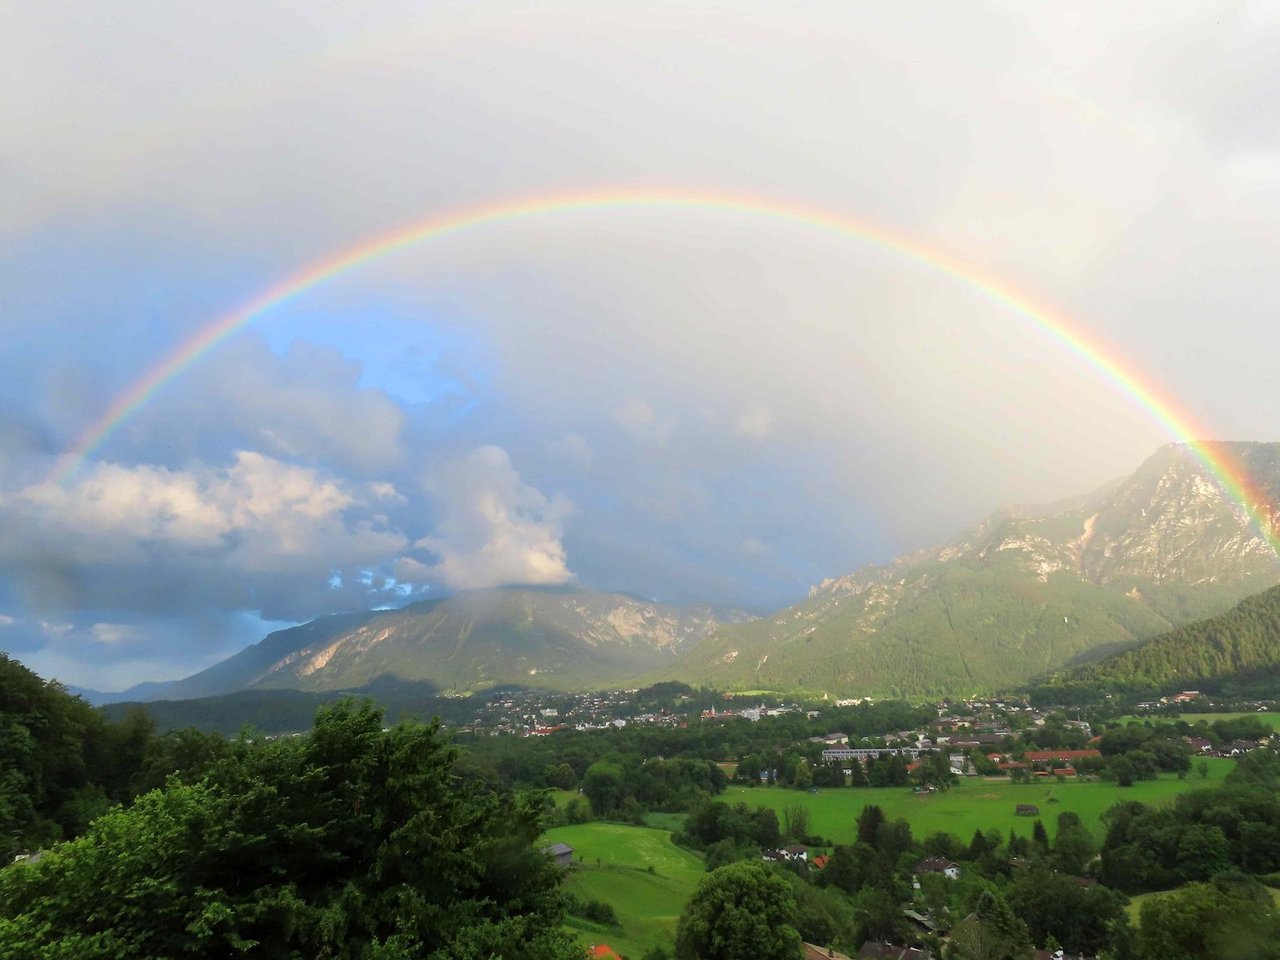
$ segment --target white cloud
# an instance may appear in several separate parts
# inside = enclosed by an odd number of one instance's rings
[[[758,407],[741,415],[735,423],[735,432],[739,435],[751,440],[762,441],[768,439],[773,430],[774,420],[772,412],[765,407]]]
[[[89,631],[94,640],[106,646],[113,646],[135,642],[139,637],[139,632],[134,625],[117,623],[95,623],[90,626]]]
[[[473,589],[508,584],[552,585],[572,581],[562,540],[564,520],[572,513],[572,505],[563,497],[550,498],[522,481],[503,448],[487,446],[435,472],[427,487],[440,506],[441,517],[434,535],[417,541],[415,547],[435,553],[437,560],[428,573],[455,589]]]
[[[594,457],[594,452],[587,440],[577,433],[569,432],[547,444],[547,454],[554,460],[562,462],[579,469],[584,469],[592,464]]]
[[[669,441],[672,430],[672,423],[659,417],[650,404],[638,398],[630,398],[617,408],[614,415],[616,422],[635,438],[656,446],[665,446]]]
[[[341,479],[313,468],[291,465],[255,452],[239,451],[230,466],[173,470],[162,467],[95,463],[67,487],[52,481],[28,487],[0,503],[17,517],[46,531],[46,537],[62,538],[69,553],[83,562],[125,562],[151,555],[158,547],[173,556],[200,556],[216,550],[242,570],[277,571],[320,563],[345,564],[360,558],[384,558],[406,547],[407,537],[348,514],[394,495],[387,484],[366,485]],[[0,551],[13,556],[23,545],[12,542]]]
[[[5,627],[12,626],[16,621],[14,617],[6,615],[0,615],[0,627]]]

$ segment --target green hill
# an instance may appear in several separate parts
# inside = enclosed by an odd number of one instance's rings
[[[1246,690],[1255,685],[1264,687],[1273,695],[1280,672],[1280,586],[1247,598],[1226,613],[1174,629],[1126,651],[1051,678],[1047,686],[1091,688],[1102,691],[1166,691],[1173,687]]]

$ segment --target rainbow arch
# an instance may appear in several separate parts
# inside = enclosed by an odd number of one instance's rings
[[[318,286],[379,259],[421,243],[484,226],[580,212],[653,208],[677,211],[727,212],[800,225],[857,241],[923,265],[962,284],[1035,325],[1052,341],[1104,376],[1121,393],[1131,398],[1176,439],[1184,443],[1221,485],[1224,493],[1241,507],[1273,551],[1280,555],[1280,540],[1266,507],[1268,500],[1221,445],[1205,441],[1193,418],[1160,392],[1134,364],[1127,362],[1064,314],[965,261],[874,223],[811,207],[734,194],[675,190],[616,190],[552,194],[509,199],[448,212],[370,238],[298,270],[203,327],[121,394],[59,459],[50,480],[64,484],[122,424],[147,403],[153,395],[217,345],[262,316]]]

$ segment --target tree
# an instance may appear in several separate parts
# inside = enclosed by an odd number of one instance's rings
[[[1276,956],[1275,945],[1280,935],[1280,925],[1273,909],[1239,889],[1224,891],[1212,884],[1193,883],[1169,894],[1156,895],[1145,901],[1140,908],[1137,940],[1140,956],[1165,960],[1198,960],[1205,957],[1230,957],[1242,960],[1270,960]]]
[[[879,833],[886,820],[883,810],[877,805],[872,804],[864,808],[857,819],[857,836],[858,842],[867,844],[873,847],[878,847]]]
[[[885,882],[889,875],[889,870],[881,854],[875,848],[860,842],[852,846],[837,846],[823,869],[818,875],[818,881],[823,885],[836,887],[849,894],[855,894],[866,886]]]
[[[1111,927],[1125,918],[1124,897],[1102,885],[1083,887],[1073,878],[1038,865],[1017,871],[1005,893],[1008,903],[1018,918],[1025,922],[1035,942],[1046,943],[1049,938],[1056,939],[1067,951],[1094,954],[1110,943]]]
[[[1096,849],[1092,836],[1081,822],[1077,814],[1070,812],[1059,814],[1057,831],[1053,846],[1053,859],[1059,870],[1069,874],[1082,874],[1086,866],[1093,857]]]
[[[1050,846],[1048,835],[1042,822],[1038,818],[1034,823],[1033,827],[1032,840],[1033,844],[1039,853],[1047,853]]]
[[[800,804],[788,804],[783,811],[783,831],[786,836],[798,842],[803,842],[809,836],[810,826],[810,812],[807,806]]]
[[[898,940],[904,932],[905,923],[898,897],[891,891],[882,886],[867,886],[857,894],[855,900],[855,913],[864,939],[875,940]]]
[[[851,763],[849,771],[850,777],[850,786],[857,787],[867,786],[868,783],[866,773],[861,763],[855,758]]]
[[[814,785],[814,775],[807,761],[801,760],[796,764],[791,782],[793,786],[799,789],[806,790]]]
[[[98,819],[83,837],[57,847],[37,864],[0,871],[0,957],[35,957],[231,956],[246,952],[289,960],[324,956],[354,960],[451,960],[498,955],[526,960],[571,960],[580,952],[562,930],[561,872],[533,846],[543,827],[541,796],[518,798],[460,782],[451,774],[455,756],[437,725],[401,724],[384,731],[382,713],[369,705],[346,702],[320,711],[310,737],[259,743],[241,739],[197,784],[172,783]]]
[[[1126,756],[1122,755],[1114,758],[1108,766],[1119,787],[1131,787],[1137,777],[1137,771],[1132,761]]]
[[[592,811],[597,817],[605,817],[615,812],[621,803],[623,795],[623,781],[621,768],[615,763],[604,761],[598,761],[587,768],[582,778],[581,789],[591,805]]]
[[[797,906],[788,881],[759,862],[733,864],[711,872],[703,878],[678,923],[676,953],[679,960],[798,960],[801,956],[801,940],[795,925],[797,921]]]
[[[1013,913],[1009,906],[998,893],[988,890],[979,896],[974,912],[953,929],[950,957],[954,960],[1022,960],[1031,956],[1030,939],[1025,925]]]

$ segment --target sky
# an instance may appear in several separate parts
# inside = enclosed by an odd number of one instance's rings
[[[879,228],[976,271],[1043,305],[1149,386],[1203,438],[1280,440],[1275,378],[1280,277],[1280,8],[1246,3],[1010,4],[337,2],[67,3],[11,6],[0,33],[0,526],[0,647],[46,676],[106,691],[191,674],[281,626],[335,611],[397,605],[463,590],[521,584],[619,590],[662,601],[769,610],[801,600],[810,584],[947,539],[1004,504],[1054,502],[1128,473],[1175,434],[1127,391],[1024,314],[957,277],[880,244],[745,209],[789,204]],[[83,457],[67,456],[103,414],[201,331],[291,274],[404,227],[479,208],[571,194],[651,193],[745,197],[742,209],[674,205],[591,207],[486,221],[365,262],[253,318],[164,382]]]

